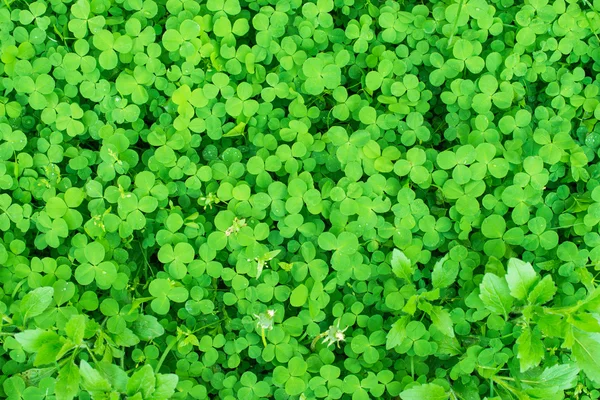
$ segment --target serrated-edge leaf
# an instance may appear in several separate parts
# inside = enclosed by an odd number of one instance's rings
[[[60,369],[56,382],[55,395],[56,393],[56,400],[72,400],[79,392],[79,387],[81,379],[79,368],[70,360],[67,364]]]
[[[578,367],[582,369],[588,377],[596,383],[600,383],[600,333],[592,332],[585,332],[576,328],[572,328],[571,335],[572,339],[571,346],[572,355],[576,362]]]
[[[393,348],[401,344],[403,340],[407,337],[406,331],[406,327],[410,319],[408,316],[403,316],[398,319],[392,326],[390,330],[387,334],[386,343],[386,349],[388,350]]]
[[[493,274],[489,273],[484,275],[484,279],[480,285],[480,297],[485,305],[491,312],[502,315],[507,318],[512,306],[513,300],[512,296],[510,294],[507,282],[503,279]]]
[[[430,383],[411,388],[404,391],[400,393],[400,398],[403,400],[445,400],[449,398],[449,394],[444,390],[446,389],[436,384]]]
[[[405,280],[409,283],[412,283],[413,276],[414,272],[414,268],[411,261],[404,253],[404,252],[396,248],[392,250],[392,255],[391,264],[392,270],[396,276]]]
[[[506,280],[510,289],[510,294],[517,299],[522,300],[526,298],[530,289],[537,279],[537,275],[531,264],[515,258],[511,258],[508,262]]]
[[[85,360],[81,360],[80,364],[81,386],[86,390],[92,393],[103,393],[110,392],[112,388],[110,383],[96,370]]]
[[[517,356],[520,362],[520,369],[522,373],[538,365],[541,361],[544,355],[544,346],[539,336],[534,334],[530,328],[526,327],[521,333],[516,342],[518,346],[518,351]]]

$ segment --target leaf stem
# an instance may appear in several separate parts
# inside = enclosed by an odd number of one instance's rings
[[[584,11],[584,16],[585,18],[588,23],[590,31],[591,31],[599,42],[600,42],[600,39],[595,31],[593,30],[591,21],[590,20],[586,13]],[[583,0],[583,1],[596,15],[600,20],[600,15],[596,9],[590,4],[588,0]]]
[[[96,363],[97,365],[98,361],[89,346],[85,345],[84,345],[88,353],[92,358],[95,364]]]
[[[447,48],[450,48],[453,38],[455,35],[457,29],[458,23],[459,18],[462,11],[463,3],[464,5],[464,0],[460,0],[456,17],[452,28],[452,32],[449,39]]]
[[[165,349],[155,368],[155,372],[158,373],[168,354],[177,342],[179,337],[179,334]]]
[[[317,343],[319,339],[320,339],[327,335],[327,332],[323,332],[316,336],[311,343],[311,350],[313,350],[314,352]]]
[[[263,328],[261,328],[261,335],[263,344],[265,348],[267,347],[267,343],[265,333],[265,329]]]

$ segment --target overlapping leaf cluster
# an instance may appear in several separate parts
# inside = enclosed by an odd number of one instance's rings
[[[600,291],[595,280],[600,266],[600,94],[600,0],[447,0],[441,1],[301,0],[4,0],[0,5],[0,355],[2,395],[10,399],[372,399],[596,399],[600,394]]]

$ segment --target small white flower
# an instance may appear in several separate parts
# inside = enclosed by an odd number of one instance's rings
[[[257,318],[257,327],[258,327],[265,330],[272,330],[274,325],[274,322],[275,310],[270,309],[265,313],[258,314],[254,314],[254,317]]]
[[[327,344],[327,348],[335,343],[339,348],[339,343],[345,340],[345,336],[344,332],[349,328],[340,329],[339,320],[336,325],[331,325],[329,329],[326,333],[326,335],[322,342],[323,344]]]
[[[247,226],[245,218],[240,220],[236,217],[233,222],[231,226],[225,231],[226,236],[230,236],[235,233],[237,234],[241,229],[243,227]]]

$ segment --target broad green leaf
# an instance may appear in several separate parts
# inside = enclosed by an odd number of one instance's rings
[[[511,258],[508,262],[506,280],[510,289],[510,294],[517,299],[522,300],[528,296],[530,289],[537,279],[537,275],[531,264],[527,263],[515,258]]]
[[[177,386],[179,379],[178,375],[172,374],[156,374],[156,390],[152,394],[149,400],[166,400],[171,399],[173,395]]]
[[[143,398],[148,398],[151,396],[155,389],[156,378],[153,370],[150,365],[145,365],[133,374],[129,379],[127,386],[127,395],[132,396],[138,393],[142,394]]]
[[[76,346],[82,343],[84,336],[87,319],[86,315],[78,315],[72,317],[67,323],[65,327],[65,331],[67,335]]]
[[[43,313],[52,302],[54,294],[54,289],[51,287],[38,287],[24,296],[20,303],[20,309],[24,319],[35,317]]]
[[[307,301],[309,292],[307,287],[303,284],[302,284],[298,286],[292,291],[290,298],[290,304],[294,307],[299,307],[303,306],[306,302]]]
[[[404,391],[400,393],[400,398],[403,400],[445,400],[449,398],[449,394],[444,390],[444,388],[436,384],[431,383],[413,387]]]
[[[394,249],[392,252],[391,264],[392,270],[396,276],[405,280],[409,283],[412,283],[414,268],[411,261],[402,251],[398,249]]]
[[[71,361],[70,361],[60,369],[56,383],[56,387],[55,391],[57,400],[71,400],[77,396],[79,392],[79,386],[81,378],[79,368]]]
[[[390,330],[387,334],[386,345],[386,349],[389,350],[401,344],[402,342],[407,336],[406,326],[410,322],[410,318],[407,316],[403,316],[398,319],[392,326]]]
[[[575,387],[578,380],[578,376],[581,369],[574,364],[560,364],[544,369],[537,379],[536,385],[543,387],[555,387],[561,390],[566,390]]]
[[[96,366],[97,370],[104,376],[105,376],[115,390],[122,392],[126,392],[126,386],[129,379],[126,372],[122,370],[119,366],[109,363],[105,361],[100,361]]]
[[[576,328],[572,328],[571,335],[572,342],[570,347],[574,358],[578,367],[582,369],[589,378],[595,382],[600,382],[600,333],[592,332],[585,332]]]
[[[98,265],[104,260],[105,254],[105,250],[103,245],[97,242],[94,242],[87,244],[84,251],[86,258],[88,262],[94,265]]]
[[[510,290],[505,280],[491,273],[486,273],[480,286],[480,297],[487,309],[493,313],[502,315],[507,319],[513,303],[513,299],[510,294]]]
[[[80,365],[81,386],[92,394],[96,396],[100,396],[104,393],[111,391],[111,385],[98,371],[91,367],[89,363],[85,360],[81,360]]]
[[[459,269],[459,264],[453,261],[454,260],[449,260],[449,254],[447,254],[436,262],[432,274],[432,283],[434,288],[444,288],[448,287],[454,283],[458,275]]]
[[[22,332],[15,334],[15,338],[25,351],[32,353],[36,352],[46,343],[55,341],[58,339],[58,335],[54,332],[37,328],[32,330],[26,330]]]
[[[133,332],[142,340],[150,340],[159,337],[163,335],[165,331],[163,326],[159,323],[156,317],[149,315],[140,315],[137,320],[133,323],[132,328]]]
[[[531,368],[536,367],[541,361],[544,355],[544,345],[538,332],[533,331],[527,326],[521,333],[516,342],[518,346],[518,352],[517,356],[520,362],[520,368],[521,372],[525,372]]]
[[[434,326],[447,336],[451,337],[455,336],[453,327],[453,323],[449,312],[445,309],[438,306],[434,306],[429,313]]]
[[[528,298],[529,303],[541,305],[546,303],[551,300],[554,296],[557,290],[556,286],[553,281],[551,275],[546,275],[542,280],[537,283],[529,293]]]

